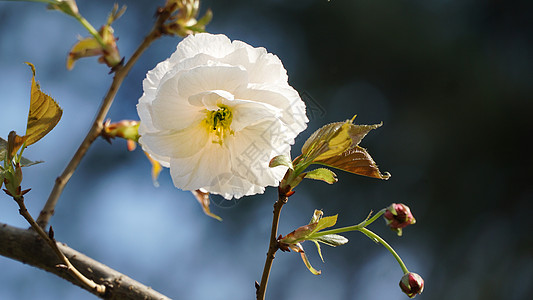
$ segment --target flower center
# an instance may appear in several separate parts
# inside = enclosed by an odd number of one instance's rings
[[[219,109],[215,111],[206,110],[206,119],[204,119],[205,124],[209,133],[213,133],[215,136],[213,139],[213,143],[218,143],[222,145],[224,139],[228,133],[233,134],[233,132],[230,127],[232,120],[232,112],[230,108],[224,105],[218,105]]]

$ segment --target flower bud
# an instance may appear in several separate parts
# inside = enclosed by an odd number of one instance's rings
[[[384,215],[387,224],[392,230],[397,232],[398,236],[402,236],[402,228],[416,223],[416,221],[410,210],[408,206],[401,204],[392,203],[387,209]]]
[[[205,26],[212,20],[212,13],[210,9],[204,14],[205,15],[198,20],[199,10],[199,0],[167,0],[165,7],[166,10],[172,14],[167,24],[165,24],[164,32],[168,34],[178,35],[179,36],[184,37],[188,35],[201,32],[205,32]]]
[[[418,294],[422,294],[424,287],[424,282],[423,278],[419,275],[415,273],[410,272],[404,275],[399,283],[399,285],[402,290],[408,297],[413,298]]]

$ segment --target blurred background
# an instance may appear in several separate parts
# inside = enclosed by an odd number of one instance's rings
[[[409,204],[418,222],[404,230],[404,237],[399,238],[380,220],[370,226],[396,249],[411,270],[425,277],[425,292],[416,299],[528,299],[533,291],[533,239],[530,213],[533,197],[531,174],[533,166],[531,139],[533,99],[533,1],[462,0],[242,1],[202,1],[202,12],[211,7],[215,16],[207,31],[221,33],[279,55],[287,70],[291,85],[299,91],[308,106],[309,128],[298,138],[292,154],[296,154],[312,131],[327,123],[347,119],[357,114],[356,124],[385,123],[362,141],[382,170],[391,172],[392,178],[386,182],[337,171],[339,182],[332,186],[319,182],[303,182],[283,210],[279,230],[283,235],[308,222],[314,209],[322,209],[327,216],[339,213],[338,226],[352,225],[393,202]],[[192,194],[174,188],[167,169],[162,172],[158,189],[151,184],[150,165],[140,150],[128,153],[124,141],[116,140],[111,146],[101,138],[95,142],[64,191],[51,222],[57,239],[174,299],[254,299],[254,280],[260,280],[267,248],[276,188],[268,188],[265,194],[232,201],[216,198],[212,210],[224,219],[222,223],[205,216]],[[112,78],[106,66],[97,64],[95,58],[81,59],[72,71],[65,70],[65,57],[79,35],[88,35],[73,19],[35,3],[0,2],[0,136],[6,139],[9,131],[25,132],[31,77],[26,61],[34,63],[43,91],[55,98],[64,110],[63,119],[47,137],[25,151],[25,157],[46,162],[25,170],[23,188],[32,187],[25,200],[31,213],[37,216],[55,182],[87,132]],[[267,299],[407,299],[398,286],[402,273],[391,254],[358,232],[346,233],[351,242],[338,248],[322,247],[325,263],[321,262],[313,244],[303,243],[314,267],[323,271],[321,276],[312,276],[296,253],[277,253],[267,291]],[[0,299],[96,299],[93,295],[55,276],[0,256]],[[162,37],[143,56],[124,83],[109,114],[110,120],[138,119],[135,106],[142,93],[142,81],[147,71],[172,54],[180,38]],[[126,14],[113,25],[121,54],[128,59],[151,27],[156,7],[165,1],[117,1],[128,6]],[[80,12],[96,27],[104,23],[114,1],[79,1]],[[0,222],[27,228],[12,199],[0,194]]]

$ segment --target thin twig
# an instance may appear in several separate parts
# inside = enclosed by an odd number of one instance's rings
[[[94,290],[97,294],[102,295],[106,293],[106,286],[98,284],[91,280],[86,277],[74,267],[64,254],[59,249],[54,239],[47,234],[35,221],[31,215],[30,215],[25,206],[23,196],[15,196],[14,199],[19,206],[19,212],[28,222],[34,230],[38,233],[41,238],[47,242],[57,256],[62,262],[66,267],[64,268],[68,271],[83,284],[90,288],[88,289]]]
[[[278,191],[278,199],[274,205],[273,217],[269,247],[260,284],[258,286],[256,282],[256,294],[257,300],[262,300],[265,298],[266,290],[271,269],[276,252],[279,248],[277,238],[277,234],[280,216],[283,205],[287,203],[288,199],[287,194],[280,188]]]
[[[107,300],[167,300],[171,299],[145,285],[75,250],[60,242],[56,242],[58,247],[78,270],[83,271],[90,278],[99,283],[106,285],[106,293],[103,295],[97,295],[95,291],[83,284],[63,269],[56,267],[58,261],[57,257],[51,248],[46,244],[43,241],[35,231],[14,227],[0,222],[0,255],[43,270],[78,286],[94,295]]]
[[[50,194],[48,199],[40,213],[37,222],[42,228],[45,228],[54,212],[56,204],[66,185],[89,148],[102,132],[103,128],[103,123],[116,95],[117,92],[126,76],[143,52],[148,48],[150,44],[162,35],[161,29],[169,14],[163,11],[159,16],[153,28],[136,50],[128,62],[122,67],[118,66],[115,70],[115,75],[108,91],[102,102],[93,124],[80,146],[61,175],[56,178],[55,184]]]

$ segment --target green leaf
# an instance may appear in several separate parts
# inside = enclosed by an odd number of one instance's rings
[[[316,242],[314,243],[319,242],[324,243],[324,244],[335,247],[341,245],[346,244],[349,240],[343,236],[335,234],[327,234],[329,235],[324,235],[316,238],[312,241]]]
[[[8,143],[7,141],[1,138],[0,139],[0,161],[4,161],[6,157],[6,151]],[[42,161],[33,161],[28,159],[23,156],[22,156],[20,160],[20,163],[22,167],[26,167],[44,162]]]
[[[32,79],[31,94],[30,106],[27,125],[26,136],[26,146],[33,144],[43,137],[55,127],[61,118],[62,114],[62,110],[56,102],[52,98],[41,91],[39,85],[35,80],[35,67],[30,63],[26,63],[31,67],[33,75]]]
[[[302,148],[302,155],[297,166],[301,165],[305,166],[312,162],[327,160],[331,158],[334,158],[357,146],[366,135],[368,132],[381,126],[383,124],[365,125],[354,125],[353,120],[355,117],[350,120],[328,124],[314,132],[304,144]]]
[[[321,230],[335,225],[337,220],[338,215],[333,215],[335,216],[331,216],[325,217],[319,220],[316,226],[312,232],[311,233],[317,232]]]
[[[317,180],[321,180],[329,184],[332,184],[337,182],[338,180],[335,173],[328,169],[324,168],[320,168],[308,172],[306,173],[305,178],[313,179]]]
[[[0,138],[0,161],[4,162],[3,161],[5,160],[6,156],[7,145],[8,145],[7,141],[2,138]]]
[[[21,167],[27,167],[38,164],[43,163],[43,161],[33,161],[28,159],[24,157],[21,157],[20,163],[21,165]]]
[[[314,269],[310,263],[301,245],[299,243],[292,246],[291,249],[296,252],[299,252],[303,261],[305,265],[312,274],[316,275],[320,275],[322,271]]]
[[[324,261],[323,256],[322,256],[320,244],[317,241],[313,240],[314,243],[317,248],[317,251],[322,261],[323,263]]]
[[[269,167],[272,168],[279,166],[285,166],[291,169],[292,170],[294,170],[292,162],[290,158],[286,155],[279,155],[273,158],[272,158],[269,164]]]
[[[5,175],[4,175],[6,171],[4,170],[0,167],[0,189],[1,189],[4,183],[4,181]]]
[[[206,28],[204,27],[212,20],[213,14],[211,9],[208,9],[204,15],[198,20],[195,26],[198,26],[202,28]]]
[[[306,141],[303,146],[301,150],[304,163],[308,159],[312,160],[321,154],[329,150],[330,150],[328,142],[336,136],[340,130],[342,126],[348,122],[337,122],[328,124],[315,131]],[[340,152],[342,153],[345,149]]]
[[[356,146],[339,155],[320,160],[315,160],[314,163],[323,165],[335,168],[355,174],[386,180],[391,176],[389,172],[381,173],[377,165],[368,152],[363,147]]]

